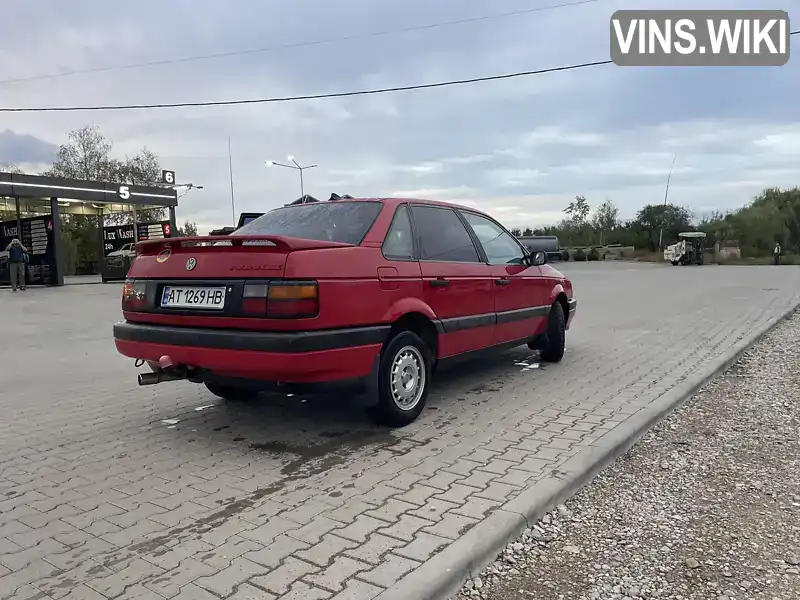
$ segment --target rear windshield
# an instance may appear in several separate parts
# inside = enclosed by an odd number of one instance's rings
[[[382,209],[382,203],[378,202],[358,201],[360,202],[326,202],[304,204],[276,209],[265,214],[237,230],[233,235],[273,235],[354,244],[360,244]]]

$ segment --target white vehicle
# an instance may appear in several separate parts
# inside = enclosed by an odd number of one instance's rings
[[[702,265],[704,261],[704,240],[707,234],[703,232],[683,232],[678,234],[679,240],[676,244],[668,246],[664,249],[664,259],[670,262],[673,266],[695,264]]]
[[[129,243],[124,245],[118,250],[112,252],[107,255],[107,257],[115,257],[119,256],[123,257],[125,256],[134,257],[136,254],[135,247],[135,243]]]

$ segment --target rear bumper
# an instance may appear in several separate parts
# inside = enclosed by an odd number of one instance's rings
[[[576,311],[577,307],[577,299],[572,299],[568,300],[567,305],[568,303],[568,311],[566,324],[566,328],[569,329]]]
[[[157,362],[164,356],[169,356],[173,364],[202,369],[219,376],[270,382],[303,383],[319,383],[363,378],[369,375],[390,328],[386,326],[365,327],[319,331],[287,332],[261,332],[179,327],[123,322],[114,325],[114,336],[117,351],[127,357]]]

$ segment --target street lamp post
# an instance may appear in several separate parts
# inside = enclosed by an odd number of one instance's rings
[[[287,164],[274,161],[266,161],[267,165],[275,166],[297,170],[300,176],[301,198],[305,197],[304,188],[304,182],[303,171],[309,169],[317,167],[319,165],[314,164],[306,166],[302,166],[291,156],[287,156],[288,160],[293,164]]]
[[[201,190],[205,187],[202,185],[197,185],[191,182],[183,184],[178,184],[170,186],[177,191],[178,188],[185,188],[183,192],[176,196],[176,200],[181,198],[194,189]],[[175,207],[169,207],[169,216],[170,226],[175,230],[177,230],[177,222],[175,212]]]
[[[205,187],[202,185],[196,185],[190,182],[185,184],[178,184],[173,186],[174,189],[181,188],[181,187],[186,189],[176,197],[179,199],[186,195],[190,191],[193,189],[201,190]]]
[[[662,223],[660,231],[659,240],[659,250],[663,252],[663,227],[666,217],[665,213],[668,199],[669,186],[672,172],[674,167],[677,156],[675,152],[673,159],[668,175],[666,182],[664,202],[664,212],[661,219]]]

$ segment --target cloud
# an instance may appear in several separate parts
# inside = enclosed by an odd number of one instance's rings
[[[29,134],[18,134],[9,129],[0,132],[0,164],[16,165],[20,167],[52,162],[58,149],[55,145]]]
[[[179,219],[191,218],[210,228],[231,223],[228,142],[231,138],[235,210],[268,210],[300,195],[300,176],[289,169],[269,169],[264,162],[293,155],[302,163],[320,165],[304,174],[304,190],[322,199],[335,192],[369,196],[400,195],[467,202],[493,214],[512,227],[556,222],[575,195],[585,195],[594,207],[608,198],[616,202],[623,216],[632,216],[644,202],[662,202],[671,161],[676,157],[668,198],[698,212],[742,206],[764,186],[795,186],[800,138],[795,99],[800,95],[800,66],[793,61],[781,68],[623,68],[605,66],[478,84],[392,94],[285,103],[130,112],[3,114],[4,125],[18,136],[31,136],[52,145],[62,143],[68,130],[90,123],[102,127],[122,155],[148,145],[182,181],[205,185],[180,199]],[[104,104],[275,97],[406,85],[553,67],[608,58],[609,16],[619,8],[671,8],[665,0],[612,0],[462,25],[334,42],[328,40],[530,8],[524,0],[506,0],[501,5],[473,0],[406,1],[401,4],[363,0],[268,2],[187,0],[116,3],[94,0],[72,3],[44,0],[36,3],[10,2],[1,21],[0,81],[34,75],[267,47],[273,49],[199,61],[177,61],[151,66],[0,85],[1,105]],[[703,8],[753,8],[743,0],[709,0]]]

